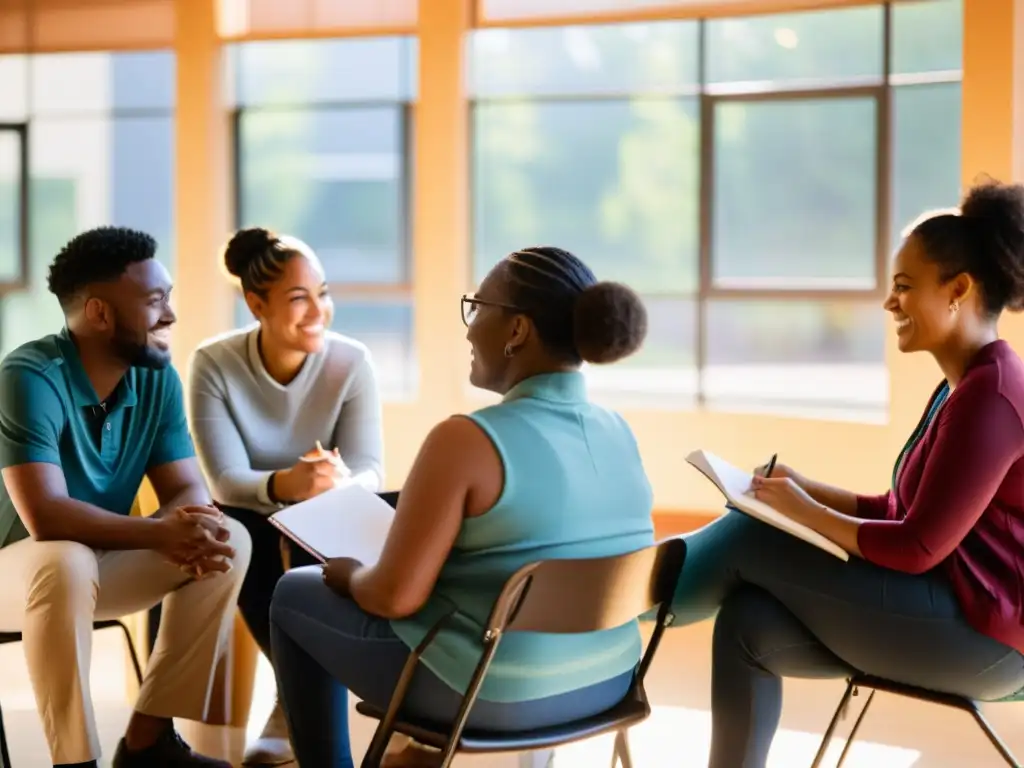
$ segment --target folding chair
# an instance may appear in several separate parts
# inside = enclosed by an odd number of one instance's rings
[[[453,724],[442,728],[432,723],[402,719],[402,704],[421,657],[447,619],[440,620],[410,655],[386,711],[363,702],[357,704],[357,712],[380,721],[361,768],[379,768],[391,736],[396,732],[442,751],[442,768],[448,768],[457,753],[523,752],[545,750],[613,731],[616,735],[613,768],[621,761],[623,768],[632,766],[626,735],[628,728],[646,719],[651,712],[643,682],[665,629],[674,620],[669,607],[685,559],[686,545],[680,537],[629,554],[604,558],[543,561],[524,566],[509,578],[494,604],[482,636],[483,651]],[[504,633],[522,631],[565,634],[591,632],[619,627],[656,608],[658,612],[654,631],[623,701],[605,712],[585,719],[543,729],[520,733],[486,732],[466,728],[467,719]]]
[[[94,622],[93,629],[98,630],[117,627],[121,629],[124,635],[136,677],[140,687],[142,683],[142,671],[134,644],[128,627],[119,619]],[[0,768],[11,768],[11,763],[8,751],[8,747],[3,723],[2,710],[0,710]],[[22,642],[22,632],[2,632],[0,636],[0,645]]]
[[[859,694],[859,688],[871,689],[870,693],[852,728],[836,767],[841,768],[860,726],[877,691],[883,691],[927,702],[956,708],[971,714],[1005,762],[1012,768],[1023,768],[983,715],[976,701],[957,695],[936,692],[867,675],[858,674],[850,678],[842,699],[826,731],[811,768],[819,768],[832,738],[838,721],[848,707],[852,697]],[[1016,697],[1010,697],[1006,700],[1015,700]]]

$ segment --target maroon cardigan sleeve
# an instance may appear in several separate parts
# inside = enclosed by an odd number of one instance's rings
[[[875,520],[882,520],[886,519],[890,498],[890,491],[886,491],[883,495],[856,495],[857,504],[856,517],[864,519]]]
[[[915,574],[922,573],[936,566],[954,551],[989,506],[1012,464],[1021,456],[1024,434],[1019,415],[998,389],[999,371],[993,366],[990,372],[969,381],[963,381],[939,414],[935,439],[926,457],[920,483],[903,520],[868,520],[859,525],[858,545],[864,558],[880,566]]]

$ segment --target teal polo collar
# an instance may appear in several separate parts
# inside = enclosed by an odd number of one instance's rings
[[[65,327],[56,335],[58,347],[61,353],[61,361],[67,372],[73,403],[80,407],[96,407],[102,405],[90,380],[84,369],[79,353],[69,330]],[[134,406],[138,403],[134,384],[135,378],[135,369],[130,367],[118,384],[113,393],[111,410]]]
[[[520,382],[511,389],[503,398],[503,403],[524,398],[530,398],[554,402],[571,403],[581,403],[587,400],[585,375],[578,371],[535,375]]]

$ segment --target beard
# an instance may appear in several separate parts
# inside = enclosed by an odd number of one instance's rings
[[[111,342],[115,354],[128,366],[156,369],[166,368],[171,362],[170,351],[154,347],[147,343],[145,333],[140,341],[137,334],[128,328],[118,320],[115,325],[115,329]]]

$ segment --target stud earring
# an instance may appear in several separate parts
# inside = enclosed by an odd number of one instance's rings
[[[950,303],[949,308],[951,312],[956,313],[959,309],[959,305],[958,301],[954,300]]]
[[[504,346],[504,356],[507,358],[512,358],[514,354],[514,351],[511,344],[509,343]]]

